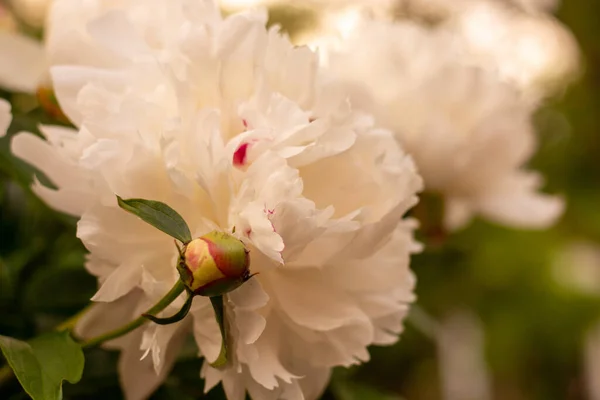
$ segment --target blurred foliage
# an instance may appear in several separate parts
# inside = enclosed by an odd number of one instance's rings
[[[600,2],[564,1],[558,16],[575,34],[583,50],[584,75],[566,93],[543,108],[536,117],[540,141],[539,151],[531,165],[546,176],[548,191],[562,193],[569,203],[562,221],[553,229],[540,232],[510,230],[478,220],[457,235],[439,236],[434,227],[426,227],[422,239],[435,245],[413,258],[413,269],[418,278],[417,294],[420,307],[436,319],[455,310],[466,308],[473,310],[483,322],[486,342],[486,357],[492,372],[494,398],[505,400],[585,399],[583,380],[583,333],[600,318],[600,296],[591,296],[564,285],[553,276],[552,264],[558,251],[573,240],[586,239],[600,244],[600,134],[600,120],[597,115],[600,104],[600,49],[598,16],[600,12]],[[11,155],[9,149],[11,136],[22,130],[37,132],[37,122],[49,122],[32,97],[0,92],[0,97],[12,100],[16,115],[7,137],[0,139],[0,334],[26,339],[48,330],[84,307],[96,289],[96,282],[83,268],[85,250],[75,235],[76,220],[50,211],[30,190],[32,174],[49,184],[44,177]],[[344,400],[441,399],[436,344],[409,322],[400,342],[393,347],[373,348],[371,362],[358,368],[336,371],[324,399]],[[86,367],[82,381],[76,385],[64,384],[64,399],[121,399],[116,369],[117,353],[95,349],[86,351]],[[205,396],[199,376],[201,364],[193,347],[184,353],[170,376],[152,399],[223,399],[222,389],[218,387]],[[283,23],[292,32],[299,29],[301,18],[282,9],[272,15],[271,22]],[[0,385],[0,398],[10,400],[26,399],[16,380]]]

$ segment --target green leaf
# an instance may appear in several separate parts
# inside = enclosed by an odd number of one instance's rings
[[[214,296],[210,298],[215,314],[216,319],[220,329],[222,338],[222,344],[220,352],[216,360],[209,364],[215,368],[219,368],[225,366],[227,362],[227,330],[225,325],[224,310],[223,300],[223,296]]]
[[[146,222],[183,243],[189,243],[192,239],[189,228],[183,218],[173,209],[164,203],[156,201],[141,199],[129,199],[125,200],[117,196],[119,206],[123,209],[139,217]]]
[[[62,381],[66,380],[71,383],[77,383],[81,378],[84,365],[84,357],[81,347],[73,340],[68,332],[52,332],[33,339],[29,343],[5,336],[0,336],[0,349],[25,391],[35,400],[62,400]]]

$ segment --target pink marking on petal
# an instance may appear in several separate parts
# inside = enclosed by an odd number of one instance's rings
[[[263,211],[269,217],[275,213],[275,209],[268,209],[266,205],[265,203]]]
[[[247,159],[247,151],[250,144],[248,143],[242,143],[235,151],[233,155],[233,165],[237,167],[241,167],[245,166]]]
[[[247,129],[248,127],[248,123],[246,119],[242,119],[242,122],[245,128]]]

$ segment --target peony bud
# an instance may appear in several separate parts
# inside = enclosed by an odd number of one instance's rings
[[[241,241],[226,233],[213,231],[188,243],[183,249],[178,268],[182,280],[194,294],[209,297],[222,295],[235,289],[250,278],[249,271],[249,257],[247,249]]]

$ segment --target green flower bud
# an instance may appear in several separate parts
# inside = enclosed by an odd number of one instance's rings
[[[234,290],[250,278],[249,269],[249,256],[248,251],[242,242],[229,234],[217,231],[213,231],[188,243],[182,251],[178,267],[181,279],[184,283],[194,294],[209,297],[222,295]]]

